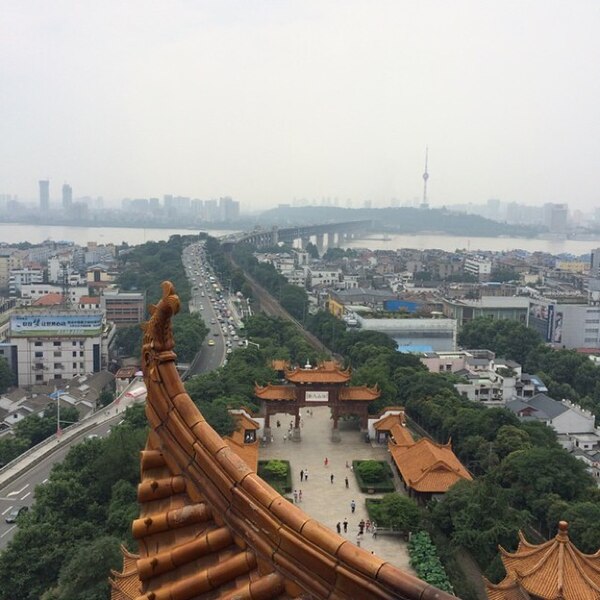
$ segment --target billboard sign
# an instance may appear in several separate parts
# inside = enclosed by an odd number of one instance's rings
[[[22,314],[12,315],[10,321],[11,336],[18,337],[70,336],[92,336],[101,334],[103,317],[101,313],[93,314],[69,314],[50,315]]]
[[[305,394],[305,400],[308,402],[328,402],[329,396],[329,391],[307,391]]]
[[[532,300],[529,307],[529,314],[528,325],[539,333],[543,340],[547,342],[551,341],[552,327],[552,321],[551,317],[553,316],[554,306],[546,302],[536,300]]]

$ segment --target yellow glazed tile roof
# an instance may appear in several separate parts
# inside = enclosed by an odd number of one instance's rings
[[[443,445],[437,444],[426,438],[422,438],[416,443],[406,446],[397,445],[392,442],[388,443],[388,447],[397,466],[406,484],[417,492],[426,493],[445,493],[453,484],[462,479],[471,480],[471,476],[452,451],[449,445]]]
[[[486,582],[487,593],[490,600],[509,600],[533,597],[545,600],[600,600],[600,551],[592,555],[587,555],[579,551],[570,540],[568,534],[568,524],[561,520],[557,534],[552,540],[538,545],[528,543],[521,532],[519,545],[515,553],[510,553],[500,547],[501,556],[507,575],[501,583],[496,585]],[[513,595],[519,590],[524,596]]]

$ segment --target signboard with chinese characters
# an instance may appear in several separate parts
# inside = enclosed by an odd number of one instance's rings
[[[308,402],[328,402],[329,396],[329,391],[307,391],[305,394],[305,400]]]
[[[11,335],[15,337],[60,336],[84,336],[99,335],[102,331],[102,313],[92,314],[65,314],[47,315],[26,314],[12,315],[10,321]]]

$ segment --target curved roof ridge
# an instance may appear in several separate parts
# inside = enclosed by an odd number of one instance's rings
[[[206,421],[185,390],[175,366],[174,342],[170,320],[179,309],[180,303],[171,282],[162,282],[163,298],[151,309],[152,315],[145,327],[142,356],[143,371],[148,391],[146,411],[153,435],[159,439],[165,462],[173,474],[173,478],[151,483],[149,489],[157,494],[166,493],[169,487],[176,493],[183,486],[192,500],[202,497],[227,526],[259,560],[265,561],[289,582],[316,598],[343,597],[360,597],[365,599],[450,600],[453,596],[428,584],[358,547],[330,530],[284,498],[267,484],[238,457]]]
[[[589,587],[600,595],[600,578],[598,582],[593,581],[592,579],[583,567],[582,562],[585,562],[587,566],[591,568],[600,576],[600,568],[595,565],[589,563],[584,557],[586,556],[571,544],[566,545],[566,551],[570,556],[575,568],[578,572],[581,578],[587,583]]]
[[[529,593],[541,598],[562,598],[567,600],[600,599],[600,551],[592,555],[584,554],[574,546],[568,535],[568,524],[561,520],[557,536],[539,545],[535,546],[527,542],[523,534],[519,532],[521,542],[516,552],[510,553],[500,546],[501,558],[508,576],[500,584],[510,587],[512,581]]]

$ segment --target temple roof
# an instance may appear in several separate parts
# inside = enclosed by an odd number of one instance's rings
[[[520,541],[516,552],[510,553],[500,547],[501,556],[507,575],[501,583],[495,584],[486,581],[487,595],[490,600],[509,600],[533,597],[545,600],[600,600],[600,551],[592,555],[583,554],[571,542],[568,535],[568,524],[561,520],[557,534],[553,539],[538,545],[529,544],[520,531]]]
[[[255,388],[254,392],[257,397],[264,400],[295,400],[295,386],[286,385],[268,384],[262,387],[255,383]]]
[[[296,367],[294,370],[285,370],[285,376],[288,381],[295,383],[345,383],[350,380],[351,376],[350,369],[342,370],[341,365],[335,361],[323,361],[314,368],[304,368]]]
[[[241,413],[233,415],[236,422],[236,430],[230,435],[224,438],[226,442],[232,449],[252,470],[257,471],[258,459],[259,442],[257,438],[252,442],[245,442],[245,435],[247,431],[257,431],[260,427],[259,423],[250,418],[244,413]]]
[[[290,364],[289,361],[282,359],[274,359],[276,360],[272,360],[271,365],[272,369],[278,371],[283,371],[289,368]]]
[[[354,386],[341,388],[339,392],[339,399],[343,401],[354,400],[354,401],[358,400],[371,401],[378,399],[380,395],[380,391],[377,385],[373,387],[365,386]]]
[[[133,534],[139,544],[139,556],[125,555],[124,573],[112,575],[113,599],[142,600],[285,600],[294,598],[384,600],[450,600],[454,597],[420,580],[346,540],[309,516],[270,487],[240,459],[206,421],[186,392],[176,370],[170,319],[179,309],[179,301],[170,282],[164,282],[162,301],[152,309],[152,316],[145,329],[143,348],[143,370],[148,391],[146,411],[151,430],[141,458],[141,483],[137,490],[141,516],[133,522]]]
[[[406,426],[402,424],[397,423],[391,426],[390,434],[393,442],[396,446],[412,446],[415,442],[413,437],[410,431]]]
[[[380,419],[373,424],[375,430],[380,431],[390,431],[393,425],[398,424],[402,424],[404,421],[404,417],[403,413],[392,413],[385,416]]]
[[[412,445],[399,445],[390,440],[388,448],[407,486],[420,493],[445,493],[453,484],[462,479],[471,480],[471,476],[452,451],[450,445],[443,445],[437,444],[426,438],[422,438]]]

